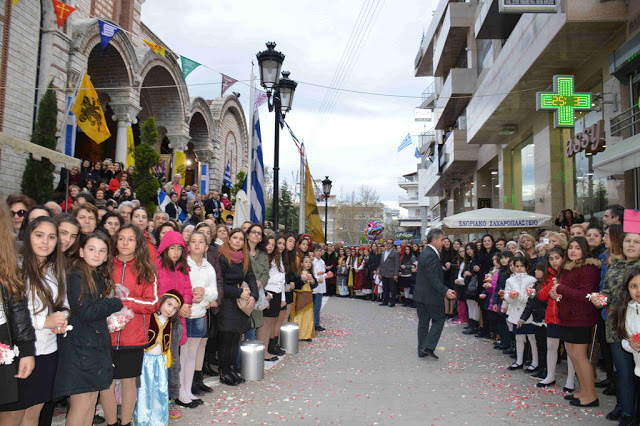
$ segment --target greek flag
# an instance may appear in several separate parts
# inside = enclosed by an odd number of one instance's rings
[[[76,133],[77,123],[75,115],[70,111],[70,109],[74,102],[74,98],[70,96],[67,100],[67,106],[68,114],[67,119],[65,124],[66,128],[65,135],[65,155],[73,157],[75,155]]]
[[[264,168],[260,124],[258,111],[258,107],[255,107],[253,116],[252,139],[252,146],[253,148],[250,172],[251,176],[251,194],[248,195],[251,207],[250,212],[251,222],[263,224],[265,215],[264,180]],[[245,180],[245,192],[246,190],[246,178]]]
[[[405,138],[404,138],[402,142],[398,148],[398,152],[399,152],[408,146],[412,144],[412,141],[410,133],[409,132]]]
[[[223,180],[223,185],[229,187],[230,189],[233,185],[231,180],[230,161],[229,159],[227,165],[224,175]]]
[[[420,154],[418,147],[417,146],[414,154],[415,158],[419,159],[421,157]]]
[[[170,198],[162,189],[158,189],[158,202],[159,210],[163,211],[164,212],[166,208],[166,207],[170,202]]]

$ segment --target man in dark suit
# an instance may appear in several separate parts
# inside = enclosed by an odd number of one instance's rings
[[[385,250],[381,253],[380,260],[380,276],[382,277],[383,293],[383,302],[378,306],[385,306],[394,307],[396,302],[397,292],[397,283],[399,274],[400,262],[399,255],[393,245],[393,240],[387,239],[385,242]]]
[[[444,284],[444,274],[440,258],[440,251],[444,242],[444,232],[440,229],[436,228],[430,230],[427,236],[427,244],[419,258],[414,295],[419,320],[418,329],[418,353],[419,357],[429,356],[438,359],[434,352],[438,342],[445,323],[445,314],[444,297],[455,299],[455,292]]]

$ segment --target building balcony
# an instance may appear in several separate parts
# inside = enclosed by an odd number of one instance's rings
[[[441,25],[439,33],[436,34],[433,50],[433,71],[434,76],[445,76],[456,64],[467,42],[469,31],[473,29],[476,6],[476,2],[464,3],[450,3]]]
[[[402,196],[398,197],[398,203],[400,207],[405,208],[413,208],[418,207],[419,203],[418,197],[416,196],[407,196],[405,197]]]
[[[522,14],[504,13],[499,13],[498,0],[483,0],[480,5],[475,23],[475,39],[500,39],[504,40],[508,39],[510,35],[520,18]]]
[[[400,187],[404,189],[415,188],[417,188],[419,183],[418,180],[417,174],[413,175],[415,176],[409,177],[400,177],[397,182]]]
[[[551,84],[553,76],[564,74],[584,66],[586,60],[618,34],[624,33],[627,19],[625,1],[617,0],[603,3],[594,1],[565,0],[567,13],[543,14],[523,14],[516,25],[492,66],[486,71],[467,107],[468,130],[468,142],[472,144],[504,144],[505,138],[499,134],[503,129],[512,127],[514,123],[531,121],[531,114],[536,114],[536,91]],[[538,114],[549,114],[545,111]]]
[[[435,101],[438,95],[436,89],[436,85],[434,80],[422,93],[422,102],[419,107],[421,109],[428,109],[433,110],[435,105]]]
[[[459,179],[467,176],[469,173],[474,172],[478,154],[478,148],[467,144],[466,131],[455,129],[449,135],[444,144],[438,145],[436,160],[425,172],[424,176],[421,177],[421,183],[424,182],[421,188],[425,196],[432,197],[437,197],[442,195],[444,190],[450,187],[453,180]]]
[[[421,218],[400,218],[399,221],[398,225],[401,227],[408,228],[417,228],[421,227],[422,223],[422,222]]]
[[[435,111],[435,128],[442,130],[453,127],[455,123],[469,103],[474,92],[477,78],[477,70],[468,68],[456,68],[451,70],[443,86],[440,96],[436,102]]]
[[[429,132],[424,132],[419,135],[419,151],[421,155],[432,156],[433,148],[432,148],[435,143],[436,139],[436,135],[435,131],[427,131]]]

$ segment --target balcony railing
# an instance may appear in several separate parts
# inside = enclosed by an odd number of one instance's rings
[[[636,103],[630,108],[611,118],[610,122],[611,124],[611,134],[613,137],[620,136],[625,139],[640,133],[640,109]]]
[[[419,145],[420,149],[421,149],[426,146],[427,146],[436,140],[436,134],[434,130],[426,132],[420,133],[419,138]]]
[[[398,184],[405,184],[418,183],[418,179],[417,174],[416,176],[408,177],[399,177],[398,180]]]
[[[430,97],[435,93],[435,81],[433,81],[422,93],[422,101],[423,103]]]
[[[403,197],[405,196],[400,196],[399,195],[398,200],[400,203],[407,202],[416,202],[418,201],[418,197],[416,196],[411,196]]]

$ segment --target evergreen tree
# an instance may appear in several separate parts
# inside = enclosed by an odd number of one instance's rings
[[[153,175],[150,170],[158,164],[160,156],[159,152],[152,146],[158,141],[158,134],[154,117],[150,117],[142,124],[141,131],[141,143],[134,149],[135,168],[133,174],[133,180],[136,186],[136,196],[147,211],[150,218],[156,211],[156,206],[157,194],[159,187],[159,182]]]
[[[231,196],[230,201],[234,204],[235,204],[236,198],[237,193],[242,189],[245,180],[246,174],[244,171],[241,171],[237,173],[236,178],[236,182],[231,189]]]
[[[22,177],[21,188],[22,194],[30,197],[38,203],[45,203],[53,198],[54,172],[55,167],[48,158],[43,158],[39,161],[34,159],[30,153]],[[51,81],[46,92],[39,104],[37,119],[34,131],[31,137],[31,142],[38,145],[54,150],[56,149],[57,114],[56,93]]]

